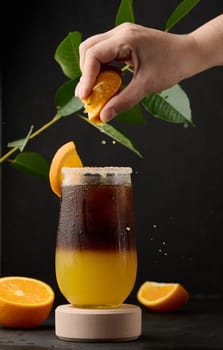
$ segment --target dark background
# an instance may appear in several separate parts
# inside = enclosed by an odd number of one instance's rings
[[[223,234],[223,112],[222,101],[223,79],[223,67],[217,67],[180,83],[190,98],[193,118],[197,128],[186,128],[182,126],[169,124],[154,118],[146,113],[146,125],[127,127],[121,124],[119,128],[133,138],[143,154],[143,160],[110,139],[74,116],[65,118],[29,144],[27,150],[40,152],[50,161],[53,155],[60,145],[70,140],[74,140],[84,164],[99,166],[108,165],[131,166],[134,170],[133,178],[139,266],[136,286],[130,298],[134,302],[137,288],[146,280],[181,282],[194,298],[213,297],[221,297],[223,293]],[[56,47],[70,31],[80,31],[84,38],[96,33],[108,30],[114,26],[115,15],[120,2],[116,0],[110,1],[101,0],[87,1],[39,1],[11,3],[6,4],[6,24],[2,30],[2,86],[3,112],[2,129],[3,137],[2,144],[4,153],[8,141],[24,137],[32,124],[37,128],[49,121],[55,113],[54,96],[58,87],[66,80],[54,58]],[[41,279],[51,284],[57,295],[56,303],[64,301],[57,287],[54,270],[54,255],[59,207],[59,200],[52,192],[48,183],[38,178],[25,176],[3,163],[2,170],[2,275],[23,275]],[[157,1],[139,0],[134,2],[136,23],[163,30],[168,17],[179,1],[155,0]],[[213,0],[200,2],[185,19],[172,30],[177,33],[187,33],[222,12],[223,6],[221,0]]]

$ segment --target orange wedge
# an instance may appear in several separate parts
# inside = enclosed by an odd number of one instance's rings
[[[181,307],[186,304],[189,298],[189,294],[183,286],[179,283],[164,283],[148,281],[142,284],[137,293],[137,297],[140,303],[145,306],[152,310],[160,312],[166,312],[173,311]]]
[[[109,70],[105,70],[101,72],[98,76],[94,87],[91,94],[87,98],[82,100],[83,104],[84,102],[85,111],[88,115],[89,120],[97,124],[101,124],[102,122],[100,119],[100,113],[103,107],[108,101],[112,97],[119,91],[122,83],[121,74],[117,70],[111,69]]]
[[[48,316],[52,308],[54,300],[54,292],[50,286],[44,282],[36,279],[25,277],[14,277],[0,277],[0,324],[12,328],[32,328],[41,325]]]
[[[59,197],[61,197],[61,190],[62,176],[61,171],[62,167],[82,167],[83,165],[81,160],[76,150],[76,147],[73,141],[70,141],[61,146],[57,151],[54,156],[52,160],[50,165],[49,178],[50,185],[53,192]]]

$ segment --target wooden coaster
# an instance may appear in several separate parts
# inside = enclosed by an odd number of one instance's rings
[[[118,341],[128,341],[137,339],[141,334],[142,313],[140,307],[129,304],[122,304],[119,308],[109,309],[88,309],[76,308],[69,304],[67,305],[62,305],[57,307],[55,311],[55,330],[56,336],[63,340],[87,342]]]

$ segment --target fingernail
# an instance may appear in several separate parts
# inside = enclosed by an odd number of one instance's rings
[[[107,109],[104,111],[103,112],[100,117],[102,118],[100,119],[104,122],[107,122],[111,120],[116,116],[117,116],[118,113],[117,112],[114,108],[109,108],[111,109]]]
[[[78,95],[80,99],[84,98],[84,90],[82,86],[79,86],[78,89]]]
[[[74,97],[79,97],[79,93],[78,92],[79,89],[78,84],[75,89],[74,95],[76,96]]]
[[[85,84],[83,84],[83,80],[82,77],[76,87],[75,92],[75,96],[77,96],[81,99],[85,97],[85,89],[83,85]]]

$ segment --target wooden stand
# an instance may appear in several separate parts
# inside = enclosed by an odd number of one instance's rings
[[[86,309],[76,308],[69,304],[67,305],[62,305],[56,308],[55,313],[55,328],[56,336],[63,340],[87,342],[120,341],[128,341],[137,339],[141,334],[141,320],[142,316],[141,309],[137,306],[129,304],[122,304],[119,308],[109,309]]]

